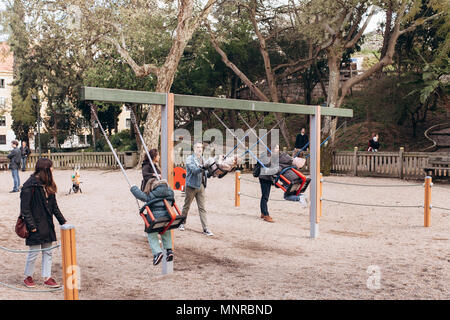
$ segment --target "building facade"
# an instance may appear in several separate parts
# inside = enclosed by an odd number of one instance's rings
[[[12,128],[13,120],[11,115],[12,107],[12,93],[13,71],[14,58],[9,46],[5,41],[0,44],[0,151],[6,152],[11,150],[11,143],[16,137]],[[79,135],[75,135],[68,137],[64,143],[58,146],[62,148],[82,148],[90,146],[92,135],[90,125],[82,129]],[[119,116],[117,126],[117,131],[120,132],[131,128],[131,121],[130,112],[124,104],[122,110]],[[37,130],[32,129],[29,135],[29,145],[31,150],[35,151],[37,144]],[[47,118],[46,109],[46,100],[41,98],[41,108],[40,106],[41,119]],[[41,133],[49,131],[45,127],[43,121],[41,121]],[[44,150],[47,146],[42,146]],[[49,148],[53,144],[50,143]],[[81,117],[81,112],[79,116]]]
[[[11,150],[11,142],[16,139],[16,137],[12,129],[12,122],[11,111],[12,103],[11,99],[13,76],[13,57],[10,52],[9,47],[6,43],[1,43],[0,46],[0,151],[7,151]]]

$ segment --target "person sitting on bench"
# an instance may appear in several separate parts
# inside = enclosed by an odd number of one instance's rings
[[[132,186],[130,190],[133,195],[139,200],[146,202],[155,218],[159,218],[165,216],[170,217],[164,203],[164,199],[170,203],[174,203],[174,191],[169,186],[167,180],[158,180],[155,178],[150,178],[147,182],[143,192],[136,186]],[[157,232],[150,232],[148,235],[148,241],[154,257],[153,260],[153,265],[158,265],[163,256],[162,250],[160,246]],[[164,232],[161,236],[162,243],[167,253],[166,261],[172,261],[174,257],[172,249],[172,239],[171,232]]]

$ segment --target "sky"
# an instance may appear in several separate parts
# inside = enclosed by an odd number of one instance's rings
[[[380,22],[383,22],[385,19],[385,13],[383,12],[379,12],[381,13],[378,13],[374,16],[372,18],[369,24],[364,33],[366,33],[371,32],[376,30]]]
[[[377,29],[379,23],[383,21],[385,17],[384,13],[380,13],[376,14],[371,20],[365,32],[363,33],[368,33],[373,31]],[[4,10],[6,6],[6,1],[4,0],[0,0],[0,11]],[[7,40],[7,35],[0,33],[0,41],[3,41]],[[0,30],[2,30],[2,28],[0,25]]]

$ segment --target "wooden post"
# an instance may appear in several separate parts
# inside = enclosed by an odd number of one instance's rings
[[[174,176],[174,106],[175,108],[174,101],[174,93],[169,93],[167,97],[167,135],[168,139],[167,143],[168,143],[167,147],[168,157],[168,180],[169,186],[173,186]]]
[[[235,173],[235,207],[239,207],[240,205],[240,187],[241,171],[237,170]]]
[[[63,274],[64,300],[78,300],[79,298],[78,292],[79,286],[79,269],[77,263],[76,252],[75,230],[74,226],[68,225],[62,225],[61,228],[61,237],[62,259]]]
[[[320,173],[320,188],[319,186],[320,201],[318,213],[316,221],[319,223],[322,216],[322,208],[323,200],[322,202],[323,194],[323,175],[324,174]]]
[[[398,161],[399,161],[398,165],[399,169],[399,178],[402,179],[403,179],[403,159],[404,147],[400,147],[399,152],[399,157]]]
[[[84,170],[85,166],[85,157],[84,150],[81,150],[82,158],[82,162],[81,166]]]
[[[161,115],[161,150],[162,178],[167,180],[169,186],[173,186],[173,178],[174,180],[173,172],[174,164],[173,166],[174,156],[173,152],[174,130],[174,94],[170,93],[166,93],[166,104],[161,106],[162,110]],[[163,254],[164,254],[162,264],[162,275],[173,273],[174,264],[173,261],[167,262],[166,259],[166,252],[164,249]],[[172,235],[172,240],[174,241],[173,233]]]
[[[429,175],[425,177],[425,182],[424,187],[425,185],[424,210],[424,226],[426,227],[430,227],[431,225],[431,193],[432,179]]]
[[[353,164],[353,175],[356,176],[357,176],[357,168],[358,164],[357,160],[358,161],[357,157],[358,147],[354,147]]]

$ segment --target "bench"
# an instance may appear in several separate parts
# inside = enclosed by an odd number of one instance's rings
[[[450,154],[449,156],[443,155],[439,155],[441,156],[430,156],[428,159],[428,165],[424,168],[425,174],[431,176],[436,175],[437,171],[440,171],[448,174],[445,175],[449,176],[450,174]]]
[[[0,156],[0,170],[8,170],[9,165],[10,161],[6,156]]]

